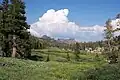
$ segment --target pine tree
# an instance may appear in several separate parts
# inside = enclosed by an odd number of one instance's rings
[[[106,22],[106,27],[105,25],[106,28],[105,33],[105,37],[107,41],[106,40],[107,44],[106,42],[106,48],[105,46],[106,50],[105,48],[106,51],[105,51],[109,60],[111,61],[112,59],[112,47],[111,42],[113,37],[112,28],[111,23],[110,25],[111,21],[109,18]]]
[[[79,47],[79,43],[77,42],[75,43],[74,52],[76,61],[79,61],[79,57],[80,59],[79,54],[80,52]]]
[[[0,32],[0,53],[1,57],[3,53],[2,52],[2,45],[3,44],[2,40],[3,42],[2,37],[3,36]],[[1,25],[2,23],[2,5],[0,3],[0,28],[3,26]]]
[[[8,38],[9,30],[8,31],[9,23],[9,3],[8,5],[9,1],[7,0],[3,0],[3,1],[0,7],[0,27],[1,39],[2,47],[1,45],[2,51],[6,54],[3,56],[10,56],[10,54],[9,51],[10,53],[8,42],[9,44],[9,42],[7,38]]]
[[[13,48],[12,53],[12,57],[16,57],[14,56],[18,54],[17,53],[22,57],[29,57],[31,52],[31,47],[30,40],[29,36],[30,38],[30,34],[27,30],[29,29],[29,26],[26,21],[25,12],[25,3],[20,0],[10,0],[11,2],[11,20],[12,18],[11,23],[12,21],[10,29],[10,35],[12,35],[12,50]]]
[[[29,29],[29,26],[26,21],[25,12],[25,3],[20,0],[10,0],[10,3],[9,0],[3,0],[2,8],[0,7],[1,10],[0,15],[1,18],[0,23],[1,23],[0,28],[0,33],[3,34],[3,41],[5,46],[2,46],[3,51],[8,55],[6,56],[10,56],[14,57],[19,56],[25,58],[30,56],[31,50],[30,36],[30,34],[27,30]]]
[[[70,61],[70,58],[69,51],[67,51],[67,60]]]
[[[117,61],[118,55],[116,47],[116,43],[114,39],[114,31],[112,27],[114,26],[111,26],[111,20],[110,19],[106,22],[106,26],[104,26],[108,29],[105,30],[105,33],[106,37],[105,37],[107,40],[107,45],[105,51],[106,49],[105,53],[106,51],[108,58],[110,61],[110,63],[116,63]]]

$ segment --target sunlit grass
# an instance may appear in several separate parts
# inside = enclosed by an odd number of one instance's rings
[[[5,58],[0,58],[0,63],[3,63],[7,64],[4,66],[0,66],[0,79],[5,80],[49,80],[47,79],[52,80],[60,80],[58,79],[63,80],[61,79],[66,80],[64,79],[70,80],[72,74],[78,71],[82,72],[81,73],[91,68],[99,67],[102,63],[95,62],[97,63],[92,62],[88,63],[90,62],[73,63],[68,62],[66,63],[52,61],[48,62],[33,61],[29,60],[21,60],[17,59]]]
[[[0,65],[0,80],[73,80],[77,79],[73,77],[77,77],[75,75],[83,77],[84,75],[85,77],[84,72],[90,69],[94,69],[94,68],[102,66],[105,62],[103,57],[100,54],[100,60],[96,60],[95,58],[95,54],[80,54],[80,61],[78,62],[74,60],[75,56],[74,56],[73,52],[69,52],[71,60],[69,61],[67,61],[67,52],[65,50],[61,50],[57,48],[52,48],[52,49],[34,50],[32,51],[32,55],[36,55],[43,56],[44,60],[42,61],[37,61],[25,60],[10,58],[0,58],[0,63],[6,64],[4,65]],[[49,62],[45,62],[46,58],[49,53],[50,55],[50,60]],[[58,60],[61,60],[61,62],[56,61]]]

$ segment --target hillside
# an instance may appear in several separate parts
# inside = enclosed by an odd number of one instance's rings
[[[86,55],[81,55],[81,58],[82,62],[76,62],[72,60],[68,62],[68,61],[64,60],[66,59],[66,53],[61,50],[62,51],[59,51],[55,49],[49,49],[50,50],[42,50],[44,53],[40,53],[41,50],[36,50],[36,51],[32,52],[34,53],[33,55],[37,54],[38,55],[44,55],[43,59],[44,58],[45,59],[47,55],[47,51],[49,51],[51,50],[50,57],[51,57],[49,62],[39,61],[23,60],[19,59],[7,58],[0,58],[0,80],[76,80],[78,77],[82,79],[83,78],[85,78],[84,72],[90,69],[95,69],[93,68],[99,67],[103,65],[104,65],[104,61],[102,57],[101,56],[100,60],[95,60],[95,58],[92,53],[90,56],[90,54]],[[70,52],[72,58],[74,58],[74,56]],[[59,59],[61,61],[56,61]],[[93,60],[94,58],[94,62]]]

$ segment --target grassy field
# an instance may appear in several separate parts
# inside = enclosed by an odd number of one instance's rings
[[[70,51],[62,50],[58,48],[50,48],[48,49],[41,49],[43,50],[38,49],[31,51],[33,52],[32,55],[43,56],[44,59],[42,60],[46,60],[46,58],[48,55],[49,53],[50,57],[50,61],[58,61],[58,60],[62,62],[67,61],[67,52],[69,54],[70,58],[70,59],[73,63],[75,61],[75,57],[74,52]],[[86,53],[81,53],[79,54],[80,60],[80,62],[96,62],[96,54]],[[102,55],[99,55],[100,62],[102,60],[103,62],[104,59]]]
[[[57,49],[51,48],[50,49],[38,50],[33,50],[33,55],[43,56],[43,60],[46,60],[47,54],[50,54],[50,60],[49,62],[41,61],[23,60],[19,59],[7,58],[0,58],[0,80],[85,80],[86,75],[83,73],[91,69],[99,68],[100,67],[105,64],[104,58],[101,55],[98,60],[96,59],[95,54],[84,54],[80,55],[80,61],[78,62],[74,61],[74,56],[72,52],[69,52],[71,59],[71,61],[67,61],[66,58],[66,53],[68,53],[64,50]],[[61,61],[58,61],[59,60]]]

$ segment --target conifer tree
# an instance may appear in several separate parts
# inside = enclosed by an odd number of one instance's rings
[[[70,58],[69,51],[67,51],[67,60],[70,61]]]
[[[77,41],[75,44],[74,52],[76,61],[79,61],[79,57],[80,59],[79,54],[80,52],[79,47],[79,43]]]
[[[29,26],[26,21],[25,12],[25,3],[20,0],[10,0],[11,4],[11,17],[12,21],[11,19],[10,33],[12,36],[12,50],[13,48],[12,53],[12,57],[16,57],[14,56],[18,54],[17,53],[22,57],[29,57],[30,55],[31,50],[30,37],[29,39],[30,35],[28,31],[27,31],[29,28]]]
[[[10,52],[8,44],[9,44],[8,38],[9,32],[8,28],[9,26],[9,0],[3,0],[1,5],[0,8],[0,28],[1,40],[2,46],[1,44],[2,51],[6,54],[3,56],[10,56],[10,53],[8,52]]]
[[[114,32],[117,30],[119,29],[117,29],[113,30],[113,26],[111,26],[111,20],[110,19],[106,22],[106,26],[105,26],[107,29],[106,28],[105,33],[106,37],[105,37],[107,40],[107,46],[105,47],[106,49],[105,50],[107,51],[105,51],[107,54],[108,58],[110,61],[110,63],[116,63],[117,62],[118,54],[117,43],[114,39]]]
[[[0,7],[1,10],[0,15],[1,18],[0,23],[1,23],[0,28],[0,33],[3,34],[3,39],[4,37],[3,41],[5,46],[2,46],[3,51],[8,55],[6,56],[10,56],[14,57],[19,56],[25,58],[30,56],[31,50],[31,45],[30,40],[29,36],[30,38],[30,33],[28,32],[29,26],[26,21],[25,12],[25,3],[23,1],[19,0],[3,0],[2,7],[2,8]]]

